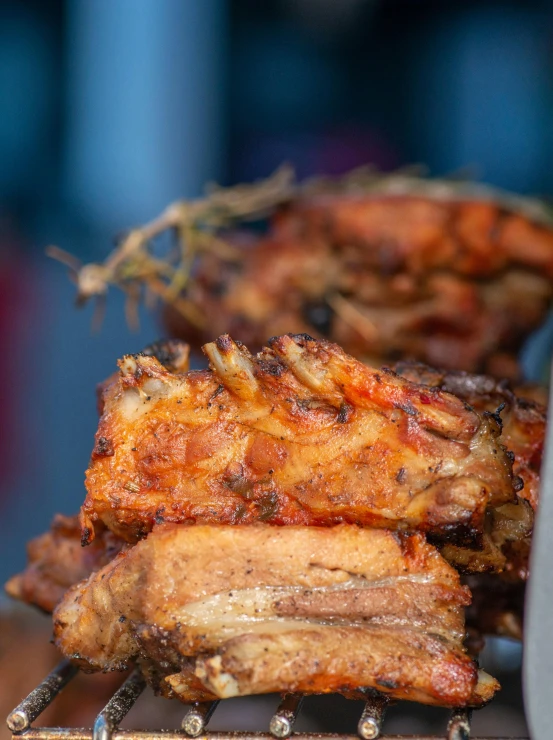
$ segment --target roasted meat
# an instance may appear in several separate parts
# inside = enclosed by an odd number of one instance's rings
[[[481,674],[463,648],[464,628],[463,606],[470,602],[470,592],[460,584],[459,576],[420,535],[395,534],[384,530],[369,530],[350,525],[324,528],[296,526],[274,527],[260,523],[247,526],[183,525],[159,524],[148,537],[117,557],[109,565],[69,591],[54,613],[56,643],[63,653],[88,670],[121,670],[135,657],[144,662],[146,675],[165,695],[176,695],[184,701],[259,693],[298,691],[309,693],[341,692],[350,695],[371,687],[396,698],[450,706],[482,703],[492,697],[498,683]]]
[[[502,426],[501,441],[514,456],[513,465],[513,472],[522,479],[524,486],[518,494],[529,502],[536,511],[539,497],[539,481],[546,427],[546,408],[539,402],[521,395],[518,387],[512,388],[506,380],[498,381],[491,377],[483,375],[476,375],[463,372],[437,370],[419,363],[399,362],[392,366],[394,371],[408,380],[453,394],[467,402],[478,412],[486,412],[500,417]]]
[[[156,521],[242,523],[260,520],[279,525],[292,524],[328,525],[344,522],[403,530],[420,530],[458,545],[481,547],[485,528],[504,527],[506,521],[520,518],[515,489],[520,481],[512,476],[510,458],[498,440],[499,426],[493,418],[483,418],[455,396],[411,383],[388,371],[372,370],[343,353],[338,346],[304,336],[285,336],[272,339],[265,350],[254,357],[225,335],[204,348],[212,368],[175,375],[150,356],[126,356],[120,361],[120,378],[108,387],[86,483],[88,493],[82,509],[83,541],[91,541],[98,521],[131,543],[147,533]]]
[[[502,431],[500,440],[513,455],[513,472],[525,483],[518,495],[529,502],[533,510],[537,509],[539,497],[539,481],[546,427],[546,408],[538,402],[520,396],[512,390],[507,381],[497,381],[489,376],[473,375],[462,372],[439,371],[417,363],[397,363],[393,369],[400,375],[412,381],[451,393],[466,401],[477,411],[492,414],[501,419]],[[502,569],[502,578],[511,581],[526,580],[528,576],[528,563],[531,541],[530,537],[519,536],[514,528],[501,549],[507,560]]]
[[[506,381],[497,381],[490,377],[459,372],[442,372],[417,363],[398,363],[393,367],[396,372],[412,381],[453,393],[467,402],[478,411],[492,413],[500,416],[502,423],[501,441],[514,453],[513,471],[524,481],[524,487],[518,495],[528,500],[533,509],[537,509],[539,498],[539,480],[546,426],[546,408],[538,401],[530,399],[544,397],[537,389],[532,389],[532,396],[524,397],[520,393],[528,393],[527,389],[518,387],[512,389]],[[520,640],[522,636],[525,587],[529,572],[530,537],[523,537],[504,544],[502,548],[506,561],[500,575],[482,574],[469,577],[467,581],[473,595],[473,601],[467,612],[467,624],[479,634],[493,634]]]
[[[201,256],[194,280],[187,289],[187,296],[207,320],[202,332],[169,307],[165,318],[173,334],[197,343],[219,333],[228,333],[256,349],[269,336],[292,331],[326,337],[340,344],[347,352],[375,366],[399,359],[416,359],[436,366],[478,372],[486,371],[497,377],[518,377],[517,353],[530,333],[544,322],[553,294],[553,226],[539,214],[517,209],[519,204],[503,201],[499,195],[460,195],[446,185],[425,190],[425,181],[411,182],[407,187],[390,177],[368,192],[300,194],[274,215],[267,233],[256,239],[249,234],[226,235],[234,250],[232,260],[212,251]]]
[[[52,612],[69,587],[88,577],[91,573],[101,568],[112,560],[125,544],[122,540],[100,525],[97,531],[97,537],[90,547],[84,549],[81,545],[81,533],[78,516],[68,517],[58,514],[54,519],[48,532],[30,541],[27,546],[28,565],[22,573],[12,577],[5,587],[8,594],[14,598],[38,607],[43,611]]]

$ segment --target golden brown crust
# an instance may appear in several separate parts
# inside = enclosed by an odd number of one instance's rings
[[[204,685],[216,695],[223,698],[258,693],[270,693],[285,690],[304,693],[350,693],[361,688],[376,689],[396,699],[446,706],[463,706],[468,704],[477,680],[477,667],[467,655],[434,637],[409,630],[402,631],[376,627],[371,629],[328,627],[321,626],[310,630],[284,632],[276,635],[243,635],[230,641],[217,654],[198,659],[195,670]]]
[[[85,540],[91,540],[96,521],[132,542],[149,531],[155,521],[241,523],[263,520],[277,525],[294,524],[330,525],[343,521],[370,526],[427,531],[460,544],[479,546],[488,510],[516,502],[510,460],[497,439],[499,430],[493,418],[485,419],[449,393],[422,388],[389,372],[372,370],[343,353],[338,346],[306,337],[288,335],[274,338],[256,358],[225,335],[206,347],[212,369],[175,376],[151,357],[127,356],[120,362],[121,376],[108,390],[87,477],[88,494],[81,513]]]
[[[536,399],[543,398],[543,389],[516,386],[513,390],[507,381],[498,381],[491,377],[482,375],[473,375],[462,372],[437,370],[418,363],[399,362],[393,365],[394,372],[414,382],[434,387],[453,394],[466,401],[478,412],[498,413],[502,423],[501,442],[514,454],[513,472],[522,479],[524,486],[518,493],[527,500],[536,511],[539,498],[539,477],[541,466],[547,416],[547,408]]]
[[[461,646],[464,636],[463,606],[470,601],[469,591],[460,584],[459,576],[420,535],[403,535],[342,525],[334,528],[200,525],[193,527],[164,524],[89,579],[70,590],[54,614],[56,642],[62,652],[88,670],[123,670],[132,658],[139,656],[149,680],[165,695],[176,695],[184,701],[256,693],[288,691],[351,693],[370,686],[400,698],[450,706],[484,701],[477,687],[477,668]]]
[[[535,512],[539,499],[539,480],[545,435],[547,410],[539,401],[519,395],[519,386],[513,390],[506,380],[498,381],[491,377],[460,372],[439,370],[417,363],[402,362],[394,365],[394,370],[407,379],[449,392],[466,401],[479,412],[494,414],[500,418],[502,427],[501,441],[513,455],[513,473],[522,480],[524,486],[516,494],[528,502]],[[498,544],[502,538],[501,548],[505,561],[501,569],[503,580],[515,581],[528,579],[531,538],[524,534],[525,522],[519,528],[513,510],[509,510],[503,524],[495,527],[495,540]],[[484,563],[488,558],[485,552],[479,556]],[[533,395],[539,397],[537,389],[532,389]],[[444,555],[451,558],[451,553],[445,550]],[[459,564],[460,553],[455,558]],[[471,570],[478,570],[472,565]]]

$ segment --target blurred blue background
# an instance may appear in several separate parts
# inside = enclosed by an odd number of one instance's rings
[[[550,195],[553,190],[553,11],[550,3],[525,0],[520,2],[396,0],[152,0],[3,0],[0,4],[0,380],[2,384],[0,466],[0,582],[24,564],[24,540],[44,530],[55,512],[75,513],[84,497],[83,478],[96,425],[95,385],[114,370],[116,358],[157,338],[161,331],[154,318],[143,311],[140,333],[132,334],[125,325],[120,296],[112,293],[102,331],[94,335],[90,329],[91,310],[73,310],[74,289],[61,266],[44,257],[44,248],[52,242],[88,261],[103,259],[112,247],[114,234],[149,219],[175,198],[197,196],[208,180],[227,184],[266,175],[285,159],[295,164],[298,174],[337,173],[370,161],[385,169],[423,161],[434,175],[469,166],[475,176],[518,192]]]

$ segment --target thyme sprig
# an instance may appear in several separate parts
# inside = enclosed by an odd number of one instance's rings
[[[220,236],[220,232],[236,224],[261,218],[292,197],[294,186],[294,174],[292,169],[285,165],[263,181],[226,188],[211,186],[203,199],[175,202],[149,223],[129,231],[103,263],[82,264],[76,257],[56,246],[47,247],[47,254],[67,266],[77,287],[77,305],[83,305],[94,299],[97,303],[95,325],[101,320],[109,287],[116,286],[126,294],[126,317],[131,328],[138,325],[138,306],[142,299],[150,305],[157,297],[171,305],[196,327],[203,328],[205,319],[198,309],[186,296],[186,290],[192,278],[195,261],[200,254],[210,252],[226,260],[239,259],[238,252]],[[177,247],[162,259],[155,256],[155,238],[167,231],[174,231]]]

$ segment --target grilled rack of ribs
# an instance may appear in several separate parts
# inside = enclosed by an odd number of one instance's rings
[[[493,679],[479,671],[462,646],[464,635],[463,607],[470,601],[470,591],[461,585],[458,574],[421,535],[403,535],[345,525],[328,528],[258,524],[246,526],[199,525],[192,527],[159,524],[147,538],[123,553],[89,579],[70,589],[54,613],[56,642],[61,651],[87,670],[124,670],[132,658],[145,662],[145,673],[160,692],[186,702],[251,694],[290,691],[309,693],[341,692],[351,697],[370,687],[394,698],[448,706],[478,705],[490,699],[498,685]],[[157,671],[147,670],[152,661]]]
[[[303,335],[274,337],[256,357],[225,335],[203,348],[210,360],[210,370],[173,374],[152,356],[126,356],[120,362],[120,376],[107,387],[87,480],[87,496],[81,511],[84,543],[92,541],[98,521],[130,543],[149,532],[155,522],[214,523],[247,523],[260,520],[279,525],[296,524],[329,525],[346,522],[375,527],[428,532],[438,541],[478,551],[485,545],[489,560],[466,564],[466,570],[495,569],[503,563],[501,547],[513,525],[518,533],[531,525],[530,508],[515,494],[521,480],[512,475],[512,461],[498,438],[501,430],[496,419],[483,417],[453,395],[411,383],[389,371],[375,371],[348,356],[338,346]]]
[[[478,668],[465,646],[465,607],[469,607],[468,627],[500,630],[498,618],[481,604],[485,582],[471,575],[476,602],[458,572],[502,571],[529,534],[536,497],[530,476],[543,416],[535,403],[518,400],[505,385],[472,376],[439,373],[419,365],[374,370],[351,358],[335,345],[302,334],[276,337],[256,356],[226,335],[203,347],[211,367],[189,372],[187,349],[174,342],[170,354],[157,348],[121,359],[120,370],[100,386],[100,421],[87,478],[87,496],[80,515],[82,549],[75,519],[58,518],[50,533],[30,544],[30,568],[7,585],[12,596],[54,612],[56,642],[62,653],[86,671],[124,670],[136,662],[144,679],[161,695],[202,703],[233,696],[275,692],[340,693],[355,699],[375,690],[378,696],[452,707],[480,706],[492,698],[499,684]],[[514,458],[504,443],[517,447],[521,459]],[[499,396],[504,406],[505,425],[497,410]],[[528,493],[519,490],[527,478]]]

